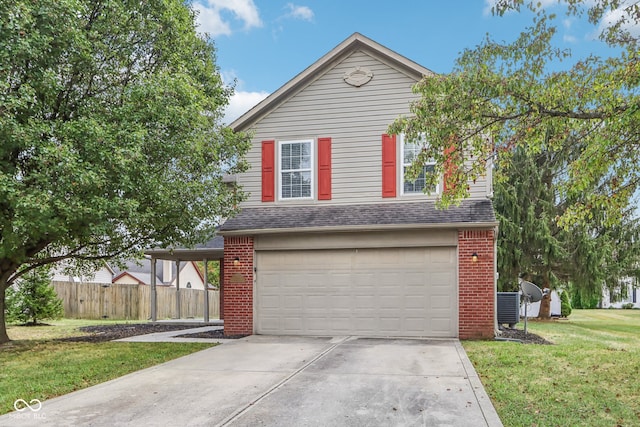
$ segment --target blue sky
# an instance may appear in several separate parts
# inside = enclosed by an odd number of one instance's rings
[[[467,48],[472,48],[481,42],[488,32],[494,40],[511,41],[531,23],[531,16],[525,13],[510,13],[502,17],[493,16],[490,11],[493,0],[399,0],[393,1],[357,0],[193,0],[193,6],[198,12],[199,31],[208,33],[214,42],[217,52],[216,62],[226,83],[237,81],[235,94],[231,99],[225,122],[233,120],[302,71],[353,33],[358,32],[437,73],[450,73],[460,52]],[[548,9],[558,13],[558,33],[556,42],[558,47],[569,48],[576,57],[583,57],[592,53],[608,57],[609,52],[604,44],[594,38],[597,28],[582,20],[565,16],[562,7],[557,5],[555,0],[542,0]]]

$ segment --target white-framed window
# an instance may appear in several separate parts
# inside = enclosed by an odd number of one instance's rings
[[[308,199],[313,197],[313,182],[314,172],[313,167],[314,163],[313,154],[313,140],[297,140],[293,141],[279,141],[279,198],[284,200],[299,199]]]
[[[402,164],[402,175],[401,179],[402,185],[402,194],[425,194],[426,182],[425,177],[427,173],[432,173],[435,168],[435,161],[430,161],[426,162],[421,172],[415,181],[408,181],[406,177],[406,173],[414,160],[427,144],[427,142],[424,137],[416,141],[409,141],[404,135],[400,135],[400,141]],[[436,186],[429,189],[429,193],[437,193],[438,189]]]

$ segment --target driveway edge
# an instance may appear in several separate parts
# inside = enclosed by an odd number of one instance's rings
[[[503,427],[503,424],[500,419],[491,400],[485,390],[475,369],[469,359],[464,348],[459,340],[456,340],[456,348],[457,350],[471,386],[487,424],[490,427]]]

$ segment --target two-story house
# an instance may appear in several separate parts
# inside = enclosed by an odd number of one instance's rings
[[[495,240],[497,224],[489,196],[491,191],[490,170],[486,179],[470,182],[471,197],[459,206],[439,211],[434,203],[442,184],[426,196],[424,179],[408,182],[403,174],[418,149],[399,135],[387,135],[388,126],[400,115],[408,115],[410,102],[416,98],[411,86],[433,72],[356,32],[230,125],[236,130],[253,132],[252,146],[247,156],[252,169],[234,178],[249,194],[238,215],[222,224],[220,232],[224,237],[224,285],[223,294],[225,334],[344,335],[418,337],[493,338],[495,330]]]

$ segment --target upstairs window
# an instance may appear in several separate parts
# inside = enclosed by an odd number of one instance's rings
[[[427,161],[415,181],[409,181],[406,176],[406,174],[414,160],[427,144],[426,140],[422,138],[416,141],[410,141],[406,139],[404,135],[400,135],[402,154],[402,158],[403,166],[402,170],[403,194],[421,194],[425,193],[425,188],[430,193],[435,193],[438,189],[434,186],[427,188],[426,181],[426,174],[435,172],[435,161],[431,160]]]
[[[280,199],[303,199],[312,198],[313,178],[314,174],[313,169],[313,140],[302,140],[298,141],[280,141]]]

